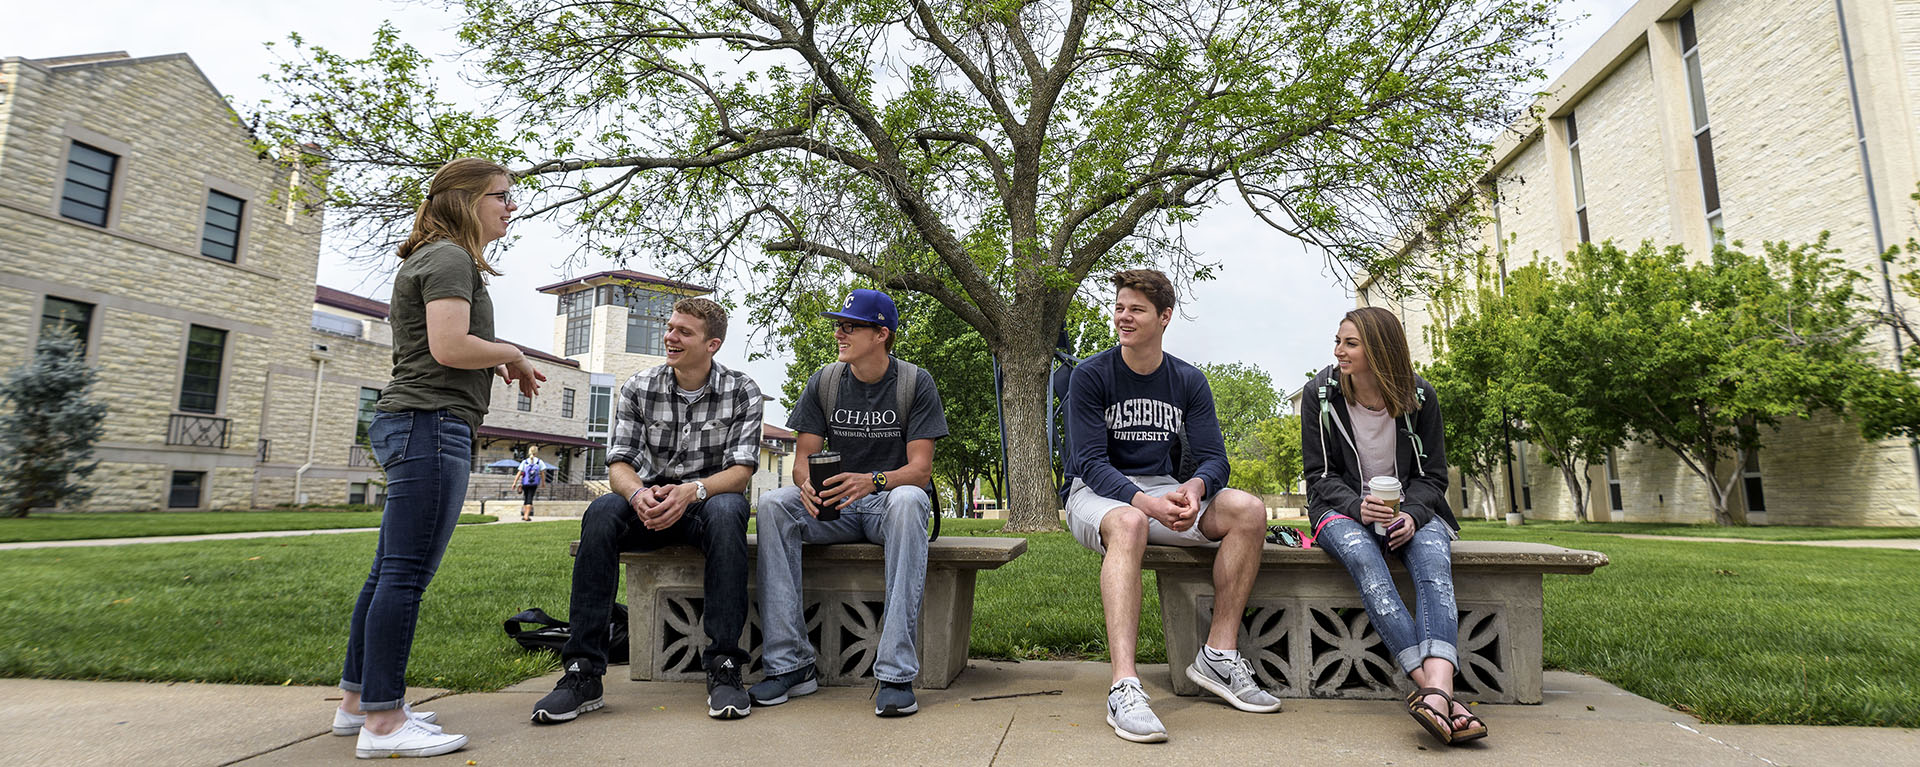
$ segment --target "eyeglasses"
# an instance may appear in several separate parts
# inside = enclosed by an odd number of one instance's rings
[[[484,193],[483,196],[492,197],[498,197],[504,204],[509,205],[515,204],[509,192],[503,191],[499,192]]]
[[[832,324],[833,329],[837,332],[850,334],[856,330],[865,329],[877,329],[881,326],[865,323],[861,323],[849,321],[837,321]]]

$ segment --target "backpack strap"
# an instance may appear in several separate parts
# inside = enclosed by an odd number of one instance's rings
[[[823,418],[830,424],[837,401],[837,394],[847,369],[847,363],[836,361],[825,366],[821,372],[817,393],[822,409]]]
[[[906,432],[906,425],[914,400],[919,368],[911,363],[895,358],[891,358],[896,367],[896,406],[900,408],[903,439]]]

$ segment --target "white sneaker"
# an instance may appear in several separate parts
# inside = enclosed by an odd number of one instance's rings
[[[1132,742],[1148,743],[1163,742],[1167,740],[1166,728],[1149,707],[1149,697],[1142,688],[1137,678],[1127,677],[1112,685],[1109,692],[1107,723],[1112,726],[1116,735]]]
[[[409,718],[401,727],[386,735],[376,735],[371,730],[363,728],[358,736],[356,755],[360,759],[399,757],[427,757],[448,753],[464,747],[469,739],[463,735],[445,733],[438,727]]]
[[[358,734],[364,725],[366,718],[365,714],[352,714],[336,707],[332,729],[332,733],[337,736],[348,736]],[[403,709],[410,719],[430,725],[437,721],[437,712],[420,712],[412,710],[409,705],[403,704]],[[434,730],[441,729],[435,725]]]

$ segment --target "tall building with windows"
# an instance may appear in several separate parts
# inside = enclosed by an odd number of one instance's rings
[[[247,129],[193,62],[183,54],[134,58],[118,52],[48,59],[0,58],[0,270],[0,362],[0,371],[25,363],[42,329],[55,326],[75,333],[100,378],[94,395],[109,407],[87,510],[230,509],[298,503],[380,502],[384,487],[364,435],[393,364],[387,303],[315,284],[322,228],[320,211],[296,200],[321,198],[320,189],[259,151]],[[527,401],[496,378],[490,415],[476,430],[475,467],[523,455],[535,445],[565,480],[601,475],[613,376],[587,372],[581,362],[522,346],[547,379],[540,397]],[[476,493],[491,490],[476,476]]]
[[[1767,241],[1809,242],[1825,231],[1847,264],[1872,277],[1870,291],[1879,300],[1912,309],[1891,283],[1877,254],[1920,233],[1920,208],[1912,199],[1920,179],[1920,0],[1823,0],[1789,3],[1762,0],[1641,0],[1548,87],[1536,122],[1518,126],[1498,144],[1479,190],[1492,214],[1482,233],[1484,247],[1498,259],[1499,274],[1537,258],[1559,261],[1582,242],[1681,244],[1699,259],[1724,237],[1755,249]],[[1863,442],[1854,426],[1833,416],[1785,422],[1740,472],[1734,506],[1758,523],[1920,525],[1920,451],[1902,441]],[[1706,486],[1671,454],[1651,445],[1628,445],[1592,471],[1590,509],[1603,520],[1700,522],[1712,519]],[[1464,505],[1473,512],[1514,508],[1542,517],[1570,518],[1574,504],[1560,475],[1534,450],[1520,444],[1512,483],[1495,477],[1496,497]],[[1362,281],[1357,301],[1396,309],[1407,326],[1417,360],[1432,356],[1425,331],[1437,322],[1433,308],[1421,297],[1395,298]],[[1886,365],[1895,366],[1899,339],[1876,335]]]
[[[112,53],[47,59],[0,58],[0,233],[0,362],[9,369],[26,360],[41,329],[50,324],[71,328],[84,338],[86,358],[101,372],[96,396],[110,408],[98,449],[93,508],[220,508],[252,505],[269,397],[300,397],[297,384],[275,387],[276,370],[295,380],[313,367],[309,338],[321,220],[288,193],[318,191],[298,174],[263,156],[223,98],[185,54],[139,58]]]

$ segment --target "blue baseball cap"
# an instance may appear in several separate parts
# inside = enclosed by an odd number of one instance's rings
[[[896,305],[888,295],[880,291],[869,289],[855,289],[849,293],[842,310],[837,312],[822,312],[821,316],[843,319],[873,324],[897,331],[898,315]]]

